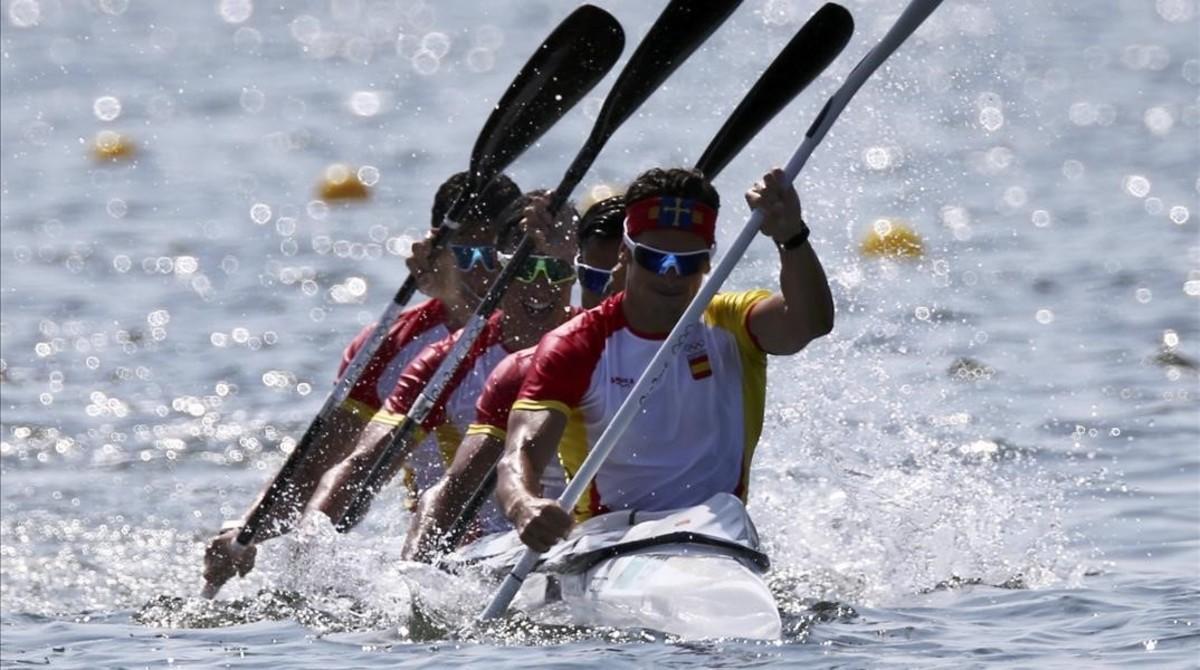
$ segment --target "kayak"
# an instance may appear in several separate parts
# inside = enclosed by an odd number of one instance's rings
[[[782,632],[777,605],[763,577],[771,565],[760,549],[757,531],[739,498],[722,492],[695,507],[659,512],[618,511],[598,516],[577,525],[568,538],[543,555],[535,570],[526,578],[513,606],[532,615],[554,603],[565,603],[572,624],[656,630],[686,639],[727,638],[778,640]],[[485,537],[447,556],[445,566],[454,569],[473,565],[499,578],[505,576],[525,550],[514,531]],[[550,608],[556,614],[564,608]]]

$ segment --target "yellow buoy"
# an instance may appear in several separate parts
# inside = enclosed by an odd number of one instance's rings
[[[896,219],[878,219],[861,244],[860,251],[864,256],[873,257],[906,258],[919,258],[923,253],[923,243],[919,235],[904,222]]]
[[[116,161],[130,157],[134,152],[134,145],[128,138],[112,130],[104,130],[97,133],[92,146],[92,152],[94,159],[102,161]]]
[[[320,198],[325,201],[338,200],[351,200],[364,199],[369,196],[368,187],[360,179],[355,170],[348,165],[339,163],[327,167],[317,189]]]

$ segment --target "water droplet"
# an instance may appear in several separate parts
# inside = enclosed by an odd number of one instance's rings
[[[310,44],[316,40],[320,35],[321,31],[321,23],[317,18],[310,15],[301,15],[293,19],[290,25],[290,33],[294,39],[304,44]]]
[[[489,49],[480,47],[475,47],[468,52],[466,58],[466,63],[469,70],[475,73],[482,73],[487,72],[493,69],[495,64],[495,55],[493,51]]]
[[[378,93],[370,91],[355,91],[349,98],[348,105],[353,114],[358,116],[369,117],[378,114],[382,105],[381,97]]]
[[[1085,173],[1085,167],[1083,163],[1077,160],[1069,159],[1062,164],[1062,172],[1064,176],[1073,181],[1080,179]]]
[[[1149,197],[1144,200],[1144,208],[1146,212],[1152,215],[1159,215],[1163,210],[1163,203],[1161,199],[1157,197]]]
[[[1135,291],[1135,298],[1139,303],[1144,304],[1151,302],[1152,298],[1152,293],[1150,289],[1146,288],[1140,288]]]
[[[128,207],[125,201],[118,198],[113,198],[106,204],[106,211],[112,218],[119,219],[124,217],[128,211]]]
[[[264,225],[270,221],[272,214],[271,209],[266,203],[257,203],[250,208],[250,215],[255,224]]]
[[[313,218],[315,220],[323,220],[328,216],[329,210],[328,204],[320,200],[312,200],[306,204],[306,211],[309,217]]]
[[[1004,119],[1003,112],[998,107],[984,107],[979,114],[979,123],[989,132],[994,132],[1000,129],[1004,124]]]
[[[1179,346],[1180,339],[1176,331],[1168,329],[1163,332],[1162,342],[1165,347],[1173,349]]]
[[[297,394],[302,396],[306,396],[310,393],[312,389],[310,384],[305,382],[300,383],[295,386]]]
[[[1036,227],[1043,228],[1049,226],[1052,220],[1048,211],[1039,209],[1040,210],[1034,210],[1031,216],[1032,221]]]
[[[1003,196],[1004,203],[1013,208],[1019,208],[1025,205],[1028,199],[1025,189],[1019,186],[1013,186],[1006,189]]]
[[[103,121],[112,121],[120,116],[122,108],[121,102],[115,96],[102,96],[95,100],[93,106],[93,111],[96,117]]]
[[[931,311],[928,307],[924,306],[919,306],[914,310],[914,314],[917,319],[923,321],[928,321],[931,315]]]
[[[892,162],[892,158],[890,153],[886,147],[874,146],[876,147],[870,147],[864,151],[863,158],[868,168],[875,170],[884,170],[891,166]]]
[[[1038,310],[1035,315],[1035,318],[1040,324],[1047,325],[1053,322],[1055,318],[1054,314],[1051,310],[1043,308]]]
[[[113,260],[113,267],[120,273],[128,272],[133,265],[129,256],[122,254],[114,257]]]
[[[380,172],[378,168],[368,165],[364,165],[358,169],[357,176],[359,181],[366,186],[373,186],[378,183],[380,176]]]
[[[1123,187],[1129,194],[1139,198],[1144,198],[1150,193],[1151,187],[1151,183],[1146,177],[1139,175],[1129,175],[1125,177]]]
[[[1195,11],[1193,0],[1156,0],[1155,4],[1155,8],[1160,17],[1169,22],[1176,23],[1181,23],[1189,21],[1195,16]]]
[[[234,43],[235,47],[244,52],[253,53],[257,52],[262,43],[262,38],[261,34],[258,30],[246,26],[242,26],[234,33]]]
[[[430,51],[426,49],[420,49],[411,57],[411,64],[414,70],[419,74],[423,76],[430,76],[436,73],[440,65],[440,60]]]
[[[239,102],[241,107],[248,113],[256,114],[264,108],[265,104],[265,95],[262,91],[255,87],[244,87],[240,95]]]
[[[421,49],[427,50],[432,53],[434,57],[440,60],[448,53],[451,45],[451,40],[445,33],[437,32],[431,32],[423,36],[421,43]]]
[[[101,11],[107,14],[115,16],[123,14],[128,8],[129,4],[129,0],[99,0],[98,4]]]
[[[36,26],[39,22],[41,17],[40,6],[36,0],[14,0],[9,6],[9,19],[14,26],[21,28],[26,28]]]
[[[295,255],[298,251],[298,243],[292,238],[284,239],[280,244],[280,251],[286,256],[290,257]]]
[[[249,19],[253,12],[253,4],[251,0],[220,0],[218,7],[218,13],[225,22],[232,24],[237,24],[242,23]]]
[[[239,268],[239,262],[237,258],[228,254],[222,260],[219,267],[228,275],[236,273]]]
[[[1182,225],[1188,221],[1190,217],[1190,212],[1186,206],[1179,205],[1171,207],[1169,214],[1171,221],[1178,225]]]
[[[1174,126],[1174,118],[1170,111],[1160,106],[1147,109],[1143,117],[1144,124],[1153,134],[1161,136],[1168,134]]]

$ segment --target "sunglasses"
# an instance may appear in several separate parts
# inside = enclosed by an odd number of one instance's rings
[[[467,272],[480,265],[488,272],[494,272],[497,268],[497,252],[493,246],[485,245],[459,245],[451,244],[450,248],[454,256],[458,269],[463,272]]]
[[[584,263],[578,257],[575,262],[575,266],[581,287],[584,289],[597,294],[602,294],[606,293],[612,280],[612,271],[595,267]]]
[[[548,283],[557,285],[572,281],[576,278],[575,270],[571,263],[554,256],[528,255],[516,272],[515,278],[525,283],[532,283],[536,281],[539,274],[544,275]],[[513,255],[499,254],[500,261],[505,264],[511,261]]]
[[[670,269],[674,269],[678,277],[683,277],[692,275],[704,270],[711,257],[711,250],[701,250],[690,252],[668,252],[643,244],[633,241],[627,234],[623,236],[625,245],[631,250],[634,260],[643,268],[659,275],[666,275]]]

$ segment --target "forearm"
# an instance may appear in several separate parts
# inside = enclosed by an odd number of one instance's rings
[[[807,241],[789,250],[777,244],[781,265],[779,277],[780,290],[784,301],[784,314],[789,328],[804,335],[802,347],[807,342],[827,334],[832,330],[834,322],[834,304],[826,274],[819,259],[810,243]]]
[[[524,504],[540,498],[541,494],[540,478],[547,464],[557,451],[557,447],[566,426],[566,416],[555,410],[513,410],[510,417],[508,434],[504,454],[497,466],[497,497],[503,512],[507,518],[515,523],[517,514]]]
[[[491,494],[490,490],[481,490],[503,450],[504,445],[501,438],[476,434],[464,439],[445,475],[422,495],[403,552],[407,559],[422,561],[428,560],[435,554],[454,549],[451,545],[457,541],[451,537],[459,524],[470,524],[478,510],[476,495],[485,497]]]
[[[514,521],[517,509],[521,504],[541,496],[540,479],[541,469],[535,467],[533,460],[527,450],[518,449],[504,455],[497,467],[497,484],[496,493],[501,509],[507,518]]]
[[[265,508],[264,514],[255,534],[255,542],[261,542],[290,532],[319,486],[323,475],[332,467],[351,453],[364,425],[352,412],[337,410],[330,418],[324,429],[318,433],[297,468],[284,484],[283,494]],[[242,518],[243,522],[264,504],[265,495],[275,480],[283,475],[280,471],[262,491]]]

